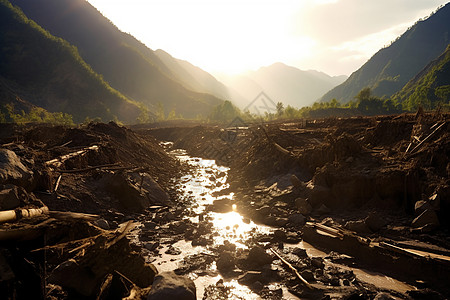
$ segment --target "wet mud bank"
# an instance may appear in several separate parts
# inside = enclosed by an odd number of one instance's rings
[[[91,124],[73,128],[46,126],[6,126],[0,130],[0,287],[7,299],[168,299],[176,297],[188,299],[447,299],[450,293],[446,283],[450,275],[448,226],[450,165],[449,160],[449,116],[424,114],[371,118],[330,119],[256,124],[242,124],[238,127],[194,125],[173,127],[138,126],[130,129],[114,124]]]
[[[286,250],[286,242],[302,239],[330,254],[329,258],[351,267],[357,266],[396,278],[408,284],[413,291],[406,294],[404,289],[401,297],[420,297],[421,293],[431,293],[426,297],[441,293],[443,299],[450,294],[445,279],[449,273],[449,241],[448,237],[449,193],[449,115],[423,114],[370,118],[328,119],[305,122],[273,123],[224,128],[201,126],[186,128],[161,128],[141,131],[161,139],[170,140],[194,155],[210,158],[230,167],[227,192],[233,192],[239,213],[252,221],[276,228],[275,240]],[[314,271],[309,278],[316,281],[320,278]]]

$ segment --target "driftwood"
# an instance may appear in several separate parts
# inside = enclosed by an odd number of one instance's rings
[[[11,222],[24,218],[33,218],[44,214],[48,214],[49,212],[48,207],[45,206],[37,209],[18,209],[14,210],[0,211],[0,223]]]
[[[444,122],[436,128],[426,137],[417,145],[411,150],[410,154],[411,154],[422,146],[424,142],[425,142],[430,138],[441,128],[447,123],[445,122]]]
[[[316,290],[315,289],[308,281],[303,278],[295,267],[294,267],[287,261],[283,258],[272,248],[270,250],[288,267],[289,267],[306,287],[312,290]]]
[[[49,211],[48,213],[51,218],[62,220],[68,220],[79,219],[89,221],[94,221],[99,219],[100,218],[98,215],[81,213],[72,212],[54,211]]]
[[[65,170],[57,170],[58,173],[81,173],[86,172],[97,169],[114,169],[114,168],[119,166],[118,162],[113,164],[108,164],[93,166],[81,169]]]
[[[87,147],[75,152],[70,153],[51,160],[45,162],[44,165],[52,167],[60,167],[64,161],[74,157],[83,155],[89,151],[98,151],[99,147],[100,146],[94,145],[93,146]]]

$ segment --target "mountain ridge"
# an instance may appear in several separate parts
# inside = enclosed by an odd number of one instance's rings
[[[411,27],[389,46],[378,51],[362,66],[357,70],[351,74],[349,78],[343,83],[337,86],[322,96],[320,101],[325,102],[336,99],[340,102],[346,103],[354,98],[362,88],[368,87],[372,89],[373,94],[379,97],[389,97],[399,90],[412,78],[431,61],[443,52],[449,42],[450,24],[450,2],[426,19],[418,22]]]

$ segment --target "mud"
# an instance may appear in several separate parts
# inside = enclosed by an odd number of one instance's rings
[[[130,297],[146,300],[157,272],[175,271],[174,281],[194,282],[196,299],[442,299],[450,296],[446,278],[450,275],[450,248],[448,215],[450,210],[449,115],[420,114],[370,118],[330,119],[241,124],[237,127],[185,123],[124,127],[114,124],[90,124],[74,128],[40,125],[17,126],[1,125],[0,148],[15,152],[18,163],[8,162],[10,170],[19,170],[1,178],[1,200],[16,216],[0,225],[0,286],[6,299],[112,299]],[[35,209],[44,213],[38,216],[23,214],[24,209]],[[193,286],[188,282],[190,296]]]

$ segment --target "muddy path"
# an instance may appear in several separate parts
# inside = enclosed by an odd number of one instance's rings
[[[284,226],[266,225],[258,218],[250,218],[241,193],[236,194],[228,183],[229,167],[217,165],[215,161],[190,156],[182,149],[170,150],[171,155],[190,167],[190,173],[174,180],[174,186],[179,196],[178,205],[184,207],[176,214],[157,210],[150,219],[146,219],[136,231],[135,242],[148,250],[144,255],[160,272],[173,271],[180,275],[186,276],[194,281],[197,289],[197,299],[309,299],[358,297],[362,299],[381,297],[388,299],[407,299],[410,292],[419,288],[372,269],[365,269],[363,264],[357,264],[353,257],[337,252],[329,251],[334,247],[324,247],[309,236],[311,244],[302,239],[303,231],[296,227],[299,221],[291,217]],[[277,197],[291,193],[292,185],[285,190],[280,190],[272,186],[258,193],[268,192]],[[334,238],[332,234],[318,230],[316,238],[322,233]],[[173,149],[173,143],[164,143],[168,150]],[[159,243],[154,243],[154,234],[158,234]],[[315,223],[308,222],[308,227]],[[296,276],[295,271],[301,276]]]
[[[0,125],[0,289],[7,299],[171,299],[182,295],[188,299],[443,299],[449,298],[450,258],[449,219],[450,211],[449,114],[417,114],[368,118],[302,120],[222,126],[188,123],[126,127],[115,124],[92,123],[76,127],[41,125]]]

